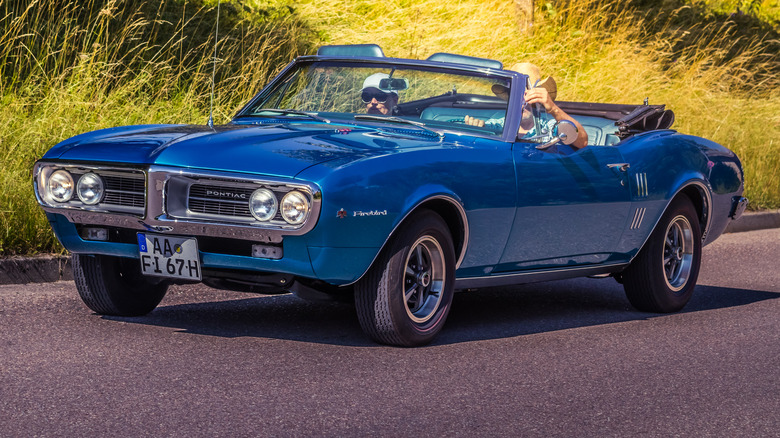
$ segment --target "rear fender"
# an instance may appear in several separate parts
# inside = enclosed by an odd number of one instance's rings
[[[677,187],[668,195],[666,205],[657,213],[653,224],[642,243],[631,257],[631,262],[637,256],[648,242],[650,237],[659,225],[659,221],[674,200],[682,196],[689,198],[693,204],[698,215],[700,227],[702,234],[701,238],[703,243],[705,242],[710,226],[712,214],[712,199],[709,188],[705,181],[700,178],[692,178],[674,186]]]

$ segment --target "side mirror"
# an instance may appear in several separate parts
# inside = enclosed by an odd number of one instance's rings
[[[560,142],[567,145],[569,145],[575,142],[578,136],[578,130],[576,126],[573,122],[566,120],[561,120],[555,124],[553,131],[557,133],[556,137],[552,140],[536,147],[535,149],[544,150]]]

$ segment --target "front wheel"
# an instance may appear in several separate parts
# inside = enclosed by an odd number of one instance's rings
[[[637,309],[643,311],[664,313],[677,311],[683,308],[691,298],[699,274],[702,247],[700,227],[697,214],[691,201],[686,197],[679,197],[671,203],[643,248],[631,264],[622,275],[625,292],[632,305]]]
[[[412,216],[391,240],[366,274],[355,286],[355,303],[360,323],[364,331],[377,342],[401,346],[415,346],[429,343],[442,329],[450,308],[454,291],[455,265],[454,247],[449,229],[443,219],[433,211],[425,211]]]
[[[142,275],[138,260],[100,255],[94,255],[74,254],[72,259],[74,279],[81,299],[89,308],[99,314],[118,316],[140,316],[149,313],[160,303],[167,291],[167,284],[154,280]]]

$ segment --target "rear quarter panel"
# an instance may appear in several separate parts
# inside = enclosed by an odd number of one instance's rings
[[[702,233],[706,232],[704,244],[711,242],[722,233],[729,220],[732,197],[741,195],[743,190],[743,178],[741,165],[735,154],[726,148],[709,140],[668,130],[644,133],[626,140],[618,146],[626,161],[631,166],[627,176],[627,182],[630,186],[632,197],[632,218],[637,210],[644,209],[642,224],[633,229],[629,227],[624,233],[619,246],[619,251],[633,257],[640,249],[652,231],[671,200],[680,192],[695,187],[705,201],[700,208],[703,222]]]

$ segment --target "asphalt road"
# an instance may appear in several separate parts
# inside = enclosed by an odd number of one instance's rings
[[[693,299],[681,314],[664,315],[639,313],[630,308],[619,285],[611,279],[580,279],[458,294],[446,329],[433,346],[411,349],[377,346],[363,337],[351,306],[307,303],[291,296],[268,297],[221,292],[203,287],[174,287],[158,309],[144,318],[111,318],[94,315],[80,303],[73,282],[0,286],[0,436],[397,436],[780,436],[780,228],[726,235],[704,250],[703,270]]]

